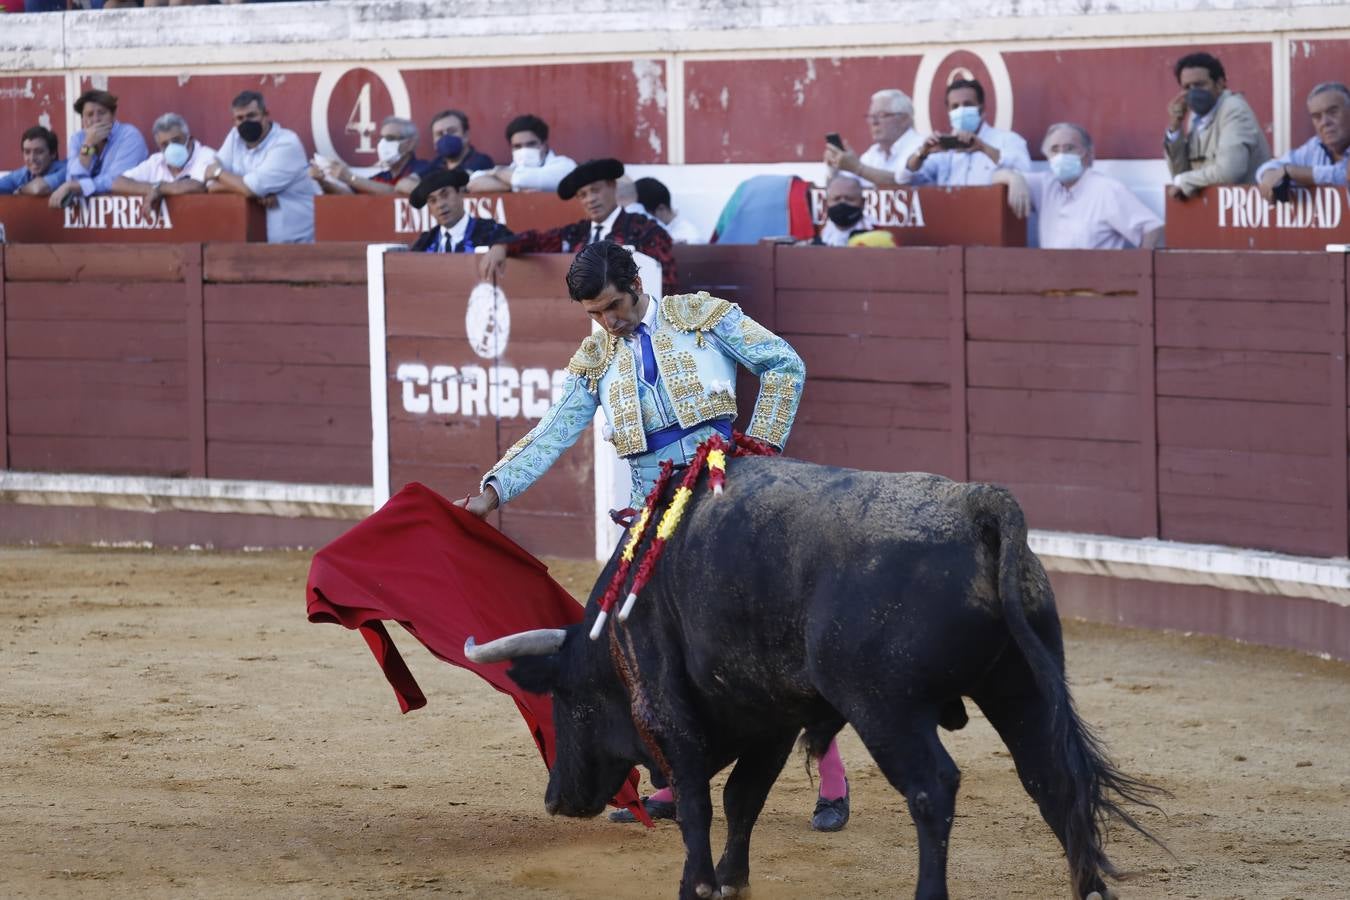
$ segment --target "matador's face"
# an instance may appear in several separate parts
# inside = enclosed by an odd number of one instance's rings
[[[641,322],[646,310],[644,305],[641,281],[637,279],[631,290],[622,290],[611,283],[595,298],[580,301],[587,314],[611,335],[626,337],[632,334]]]

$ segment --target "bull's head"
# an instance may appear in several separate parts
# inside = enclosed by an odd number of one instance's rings
[[[464,654],[477,664],[512,660],[508,675],[525,691],[552,696],[557,753],[544,800],[548,813],[579,817],[592,817],[604,811],[608,800],[617,795],[634,764],[648,760],[629,713],[629,701],[608,654],[608,641],[589,641],[578,623],[566,629],[541,629],[512,635],[478,646],[469,638]]]

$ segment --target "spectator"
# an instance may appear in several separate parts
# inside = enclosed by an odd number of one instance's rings
[[[333,180],[357,193],[368,194],[410,194],[422,176],[433,168],[433,162],[417,159],[414,152],[419,134],[417,127],[411,120],[390,115],[383,120],[377,145],[377,155],[381,164],[387,167],[369,178],[357,175],[344,163],[339,160],[329,162],[325,173]],[[320,176],[314,179],[324,193],[347,193]],[[317,174],[311,169],[311,176]]]
[[[438,167],[461,170],[470,173],[494,168],[494,163],[491,157],[475,149],[469,139],[469,121],[465,113],[454,109],[447,109],[437,114],[431,121],[431,134],[437,154],[434,164]]]
[[[552,191],[557,189],[565,177],[577,167],[574,160],[554,153],[548,146],[549,127],[543,120],[530,113],[513,119],[506,128],[506,136],[512,148],[512,164],[477,173],[472,177],[469,188],[470,192],[503,191]]]
[[[1023,173],[1010,169],[999,169],[993,181],[1009,184],[1009,204],[1018,218],[1025,218],[1031,209],[1038,213],[1039,246],[1044,249],[1121,249],[1129,247],[1155,248],[1162,236],[1163,222],[1121,182],[1093,170],[1094,152],[1091,137],[1085,129],[1073,123],[1059,123],[1050,127],[1041,146],[1049,161],[1049,171]]]
[[[67,182],[51,192],[49,204],[57,209],[79,198],[108,192],[115,178],[147,158],[148,153],[143,136],[134,126],[116,120],[117,97],[105,91],[92,89],[81,94],[73,104],[83,126],[70,140],[67,167]]]
[[[586,215],[581,221],[549,230],[530,230],[515,236],[509,243],[495,243],[483,260],[482,271],[485,277],[500,269],[506,257],[527,253],[575,253],[588,244],[606,240],[629,246],[655,259],[662,267],[662,291],[668,295],[674,293],[677,282],[671,237],[657,221],[644,215],[627,213],[617,203],[617,180],[625,174],[623,164],[614,158],[589,161],[577,167],[563,179],[558,188],[558,196],[565,200],[577,198]]]
[[[304,149],[295,133],[272,122],[261,93],[244,90],[231,103],[235,126],[222,143],[217,161],[207,168],[207,186],[209,191],[237,193],[258,201],[267,209],[267,230],[269,243],[312,242],[314,233],[314,195],[320,191],[310,176]]]
[[[45,195],[60,187],[66,179],[66,163],[58,158],[59,141],[55,133],[40,125],[35,125],[24,131],[21,137],[21,149],[24,166],[0,178],[0,194]]]
[[[635,182],[630,175],[625,174],[616,181],[616,203],[627,212],[642,215],[648,214],[640,202]]]
[[[861,179],[865,187],[893,187],[898,184],[897,173],[924,142],[913,126],[913,103],[908,95],[897,89],[887,89],[873,93],[866,118],[874,142],[859,158],[845,140],[843,150],[826,143],[825,160],[831,177],[838,171],[852,173]]]
[[[427,206],[438,224],[422,233],[409,249],[413,252],[446,253],[473,253],[477,247],[486,247],[509,240],[512,236],[511,231],[493,219],[468,216],[465,211],[465,187],[468,182],[468,173],[458,169],[440,169],[432,172],[422,179],[411,194],[410,203],[416,210]]]
[[[1030,171],[1030,160],[1025,140],[1014,132],[997,129],[983,121],[985,97],[982,85],[977,80],[955,80],[946,88],[946,98],[951,134],[931,134],[897,174],[899,184],[958,186],[989,185],[996,168]]]
[[[170,112],[159,116],[152,128],[152,138],[160,150],[113,181],[110,193],[142,196],[147,216],[156,207],[163,196],[205,192],[206,170],[216,159],[215,151],[191,137],[188,125],[181,115]]]
[[[1310,187],[1318,185],[1347,186],[1347,150],[1350,146],[1350,91],[1344,83],[1325,82],[1315,86],[1308,95],[1307,105],[1315,135],[1298,148],[1265,163],[1257,169],[1256,178],[1263,196],[1270,202],[1287,198],[1287,185]]]
[[[1207,53],[1194,53],[1183,57],[1175,63],[1174,72],[1181,89],[1169,104],[1169,124],[1164,143],[1172,181],[1167,190],[1168,196],[1184,199],[1207,185],[1251,183],[1259,166],[1272,157],[1268,141],[1251,108],[1243,97],[1227,89],[1224,68],[1218,59]],[[1188,106],[1191,113],[1189,129],[1184,126]]]
[[[697,227],[686,219],[680,217],[677,211],[672,209],[670,192],[664,184],[655,178],[647,177],[636,180],[635,185],[639,201],[647,215],[651,216],[669,232],[673,243],[681,244],[700,244],[705,243]]]
[[[875,228],[875,223],[865,212],[862,186],[858,179],[847,173],[841,171],[831,178],[827,185],[825,197],[827,220],[821,227],[818,235],[812,243],[825,246],[840,247],[848,246],[850,238],[855,235],[871,231]]]

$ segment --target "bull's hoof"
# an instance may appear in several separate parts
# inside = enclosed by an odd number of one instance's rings
[[[704,883],[700,884],[695,887],[695,894],[700,898],[707,900],[714,897],[717,893],[717,889],[712,885]]]
[[[850,805],[849,794],[846,787],[845,796],[831,800],[823,798],[818,799],[811,822],[811,826],[814,830],[824,832],[836,832],[842,830],[848,822],[850,817]]]
[[[1115,891],[1104,887],[1102,891],[1093,891],[1086,895],[1084,900],[1120,900],[1120,895]]]
[[[722,885],[719,896],[725,900],[728,898],[739,898],[739,900],[744,900],[750,896],[750,890],[748,885],[734,886],[736,885]]]

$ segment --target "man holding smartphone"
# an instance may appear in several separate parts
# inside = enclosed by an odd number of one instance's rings
[[[860,157],[834,132],[827,135],[824,161],[828,167],[827,182],[838,172],[853,174],[865,187],[896,187],[897,172],[924,141],[913,127],[913,103],[908,95],[897,89],[887,89],[873,93],[866,119],[874,142]]]
[[[898,183],[911,185],[974,186],[990,185],[995,170],[999,168],[1030,171],[1030,158],[1025,140],[1015,133],[996,128],[984,121],[984,89],[977,80],[955,80],[947,87],[946,98],[951,134],[931,134],[898,172]]]

